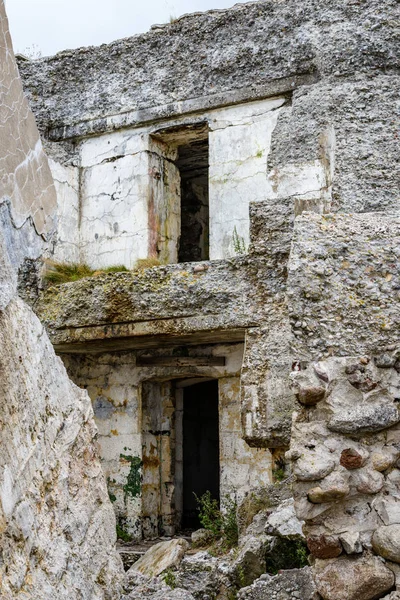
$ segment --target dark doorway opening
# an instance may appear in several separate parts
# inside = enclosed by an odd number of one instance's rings
[[[178,146],[178,158],[176,164],[179,170],[181,179],[181,231],[178,258],[179,262],[187,262],[209,260],[209,154],[208,131],[203,125],[190,131],[191,135],[185,143]]]
[[[219,434],[218,411],[218,381],[215,380],[197,384],[184,388],[183,401],[183,505],[182,528],[196,529],[201,526],[199,521],[195,494],[200,498],[206,491],[210,491],[212,497],[219,501]]]

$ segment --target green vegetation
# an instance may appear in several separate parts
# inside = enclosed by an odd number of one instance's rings
[[[134,498],[140,495],[141,487],[141,471],[142,463],[141,459],[137,456],[126,455],[124,454],[120,454],[121,459],[130,463],[130,471],[128,475],[126,484],[123,487],[125,501],[128,496]]]
[[[211,493],[208,491],[199,498],[196,494],[194,494],[198,505],[199,517],[200,522],[204,529],[210,531],[213,537],[217,538],[221,537],[222,527],[223,526],[222,515],[219,509],[219,505],[217,500],[211,497]]]
[[[65,263],[58,263],[50,260],[46,260],[46,268],[44,274],[44,279],[50,283],[59,284],[76,281],[86,277],[90,277],[103,274],[129,271],[124,265],[116,265],[100,270],[96,270],[92,269],[87,265],[83,263],[73,263],[69,264]]]
[[[152,267],[159,266],[162,264],[160,260],[158,258],[154,257],[150,257],[148,258],[138,259],[135,263],[135,265],[133,270],[141,270]]]
[[[243,567],[239,565],[237,568],[237,574],[239,587],[240,589],[246,586],[246,578],[245,573]]]
[[[116,495],[110,490],[114,489],[116,482],[116,480],[109,477],[107,479],[107,485],[109,498],[112,503],[116,502],[117,498]]]
[[[285,460],[283,456],[279,456],[275,461],[275,466],[272,471],[273,478],[275,482],[280,482],[284,480],[285,479],[287,475],[286,470],[286,464]]]
[[[245,254],[247,251],[245,243],[244,238],[238,234],[236,226],[235,226],[233,231],[232,238],[233,247],[236,254]]]
[[[279,482],[284,480],[286,475],[285,470],[285,469],[281,467],[277,467],[277,468],[273,470],[273,475],[274,481],[275,481]]]
[[[225,510],[221,512],[217,500],[211,497],[211,493],[208,491],[199,498],[195,493],[196,500],[198,504],[199,518],[201,525],[210,532],[214,541],[221,540],[220,548],[225,551],[237,545],[238,541],[237,503],[233,500],[226,497],[225,504]]]
[[[171,589],[175,589],[177,587],[177,583],[175,573],[171,570],[173,569],[168,569],[162,574],[162,578],[166,585],[168,585]]]
[[[132,541],[132,536],[125,531],[122,526],[120,526],[117,522],[116,528],[117,538],[125,542],[129,542]]]
[[[266,565],[267,572],[274,575],[278,573],[278,571],[282,570],[298,568],[302,568],[308,565],[308,550],[304,541],[300,540],[277,539],[272,553],[267,556]]]

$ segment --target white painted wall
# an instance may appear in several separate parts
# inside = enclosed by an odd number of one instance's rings
[[[161,262],[176,262],[180,228],[180,182],[179,173],[173,162],[176,157],[176,149],[154,139],[151,134],[173,126],[177,127],[196,122],[208,122],[209,134],[210,259],[221,259],[235,256],[234,230],[245,248],[249,245],[249,204],[256,201],[293,197],[295,205],[313,207],[327,192],[331,177],[320,160],[302,164],[289,164],[278,170],[268,168],[268,159],[273,131],[286,100],[278,97],[210,111],[201,115],[190,115],[143,128],[125,130],[83,140],[79,147],[81,171],[75,167],[64,167],[52,161],[52,171],[55,178],[59,205],[59,239],[55,254],[55,260],[74,262],[79,260],[97,269],[120,264],[132,269],[138,259],[157,255]]]
[[[56,262],[65,263],[63,262],[75,263],[80,261],[79,224],[79,168],[71,166],[66,167],[50,159],[49,164],[54,181],[57,197],[57,240],[54,251],[53,258]]]
[[[267,159],[270,149],[271,138],[279,113],[279,109],[285,102],[283,97],[216,110],[210,116],[210,166],[209,170],[210,180],[209,192],[210,202],[210,259],[225,258],[236,255],[233,241],[234,229],[247,249],[249,241],[249,202],[266,200],[270,187],[267,177]]]
[[[149,238],[148,207],[149,171],[149,156],[145,151],[115,159],[106,159],[102,163],[83,169],[81,187],[81,212],[80,233],[81,261],[94,268],[102,268],[114,265],[124,265],[130,269],[138,258],[147,258]]]

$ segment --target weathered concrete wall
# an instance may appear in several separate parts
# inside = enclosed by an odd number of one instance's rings
[[[82,261],[97,269],[122,263],[132,269],[137,260],[149,257],[158,258],[161,263],[177,263],[181,221],[181,178],[177,166],[177,145],[185,139],[185,129],[203,123],[208,130],[209,158],[208,188],[209,202],[209,257],[213,259],[228,258],[247,251],[249,243],[249,204],[269,199],[273,201],[291,196],[298,202],[306,200],[321,211],[329,205],[331,176],[329,158],[320,156],[296,165],[289,165],[279,171],[269,168],[269,157],[273,132],[287,99],[282,97],[258,101],[192,115],[135,129],[128,129],[85,139],[79,142],[73,166],[66,166],[55,160],[51,164],[55,179],[59,204],[57,241],[54,250],[54,259],[70,262]],[[174,135],[170,130],[181,132]]]
[[[46,137],[60,143],[48,142],[49,151],[57,162],[72,164],[85,167],[85,146],[98,149],[105,164],[90,165],[97,177],[83,177],[82,206],[81,259],[97,267],[123,262],[130,268],[137,258],[157,255],[165,262],[176,262],[179,232],[179,191],[171,192],[178,179],[170,173],[172,163],[154,158],[149,169],[137,160],[149,149],[145,136],[161,127],[176,126],[184,122],[210,122],[210,258],[215,259],[234,255],[233,232],[237,233],[241,247],[248,247],[248,201],[293,197],[299,212],[306,207],[323,211],[353,212],[398,209],[399,160],[396,107],[399,86],[396,24],[399,8],[395,0],[369,0],[362,5],[330,1],[322,6],[313,0],[298,4],[292,0],[237,6],[230,10],[183,17],[175,23],[152,29],[149,33],[103,46],[61,53],[52,58],[20,62],[27,93]],[[164,203],[175,198],[169,216],[164,209],[154,211],[153,192]],[[74,234],[70,233],[71,261],[75,257]],[[56,248],[56,256],[67,256],[66,250]],[[128,201],[120,203],[121,193]]]
[[[295,506],[298,517],[305,520],[304,530],[310,551],[315,558],[314,573],[318,590],[324,599],[370,599],[391,590],[398,580],[400,507],[399,430],[400,353],[398,335],[398,278],[399,216],[376,213],[359,215],[304,215],[296,221],[288,277],[289,310],[293,329],[293,388],[302,406],[294,416],[289,456],[293,465]]]
[[[1,193],[0,200],[0,415],[1,429],[0,454],[0,596],[6,600],[115,599],[121,592],[122,563],[115,549],[115,519],[97,453],[95,425],[89,397],[68,379],[64,366],[56,356],[44,328],[28,306],[17,295],[17,280],[30,275],[27,266],[41,255],[54,230],[56,198],[47,159],[43,152],[34,119],[24,98],[14,59],[3,1],[0,5],[0,59],[2,66],[0,89],[0,166]]]
[[[400,222],[398,214],[371,213],[356,215],[329,215],[321,216],[308,214],[297,219],[288,269],[288,302],[290,319],[294,334],[293,349],[297,358],[314,359],[331,356],[355,356],[359,354],[376,355],[397,348],[400,315],[399,308],[399,274]]]
[[[239,5],[229,10],[190,15],[179,19],[174,23],[155,28],[148,33],[98,47],[63,52],[53,57],[33,62],[21,62],[21,71],[34,111],[43,127],[61,127],[60,135],[67,133],[61,126],[82,123],[82,127],[68,132],[74,137],[88,131],[102,132],[106,126],[121,128],[121,124],[127,125],[129,117],[139,119],[148,109],[157,107],[154,116],[165,118],[179,111],[192,112],[200,107],[202,111],[206,102],[210,108],[212,100],[229,105],[241,89],[242,99],[259,99],[260,88],[287,78],[312,73],[339,83],[359,72],[389,71],[398,67],[398,52],[396,24],[398,5],[394,0],[368,0],[362,6],[347,2],[339,4],[333,0],[324,3],[308,0],[300,4],[292,0]],[[193,110],[186,110],[189,102]],[[266,96],[278,93],[270,91]],[[246,89],[249,95],[243,98]]]
[[[220,498],[232,497],[240,499],[255,486],[262,487],[271,481],[271,456],[267,449],[250,448],[241,437],[240,373],[243,351],[243,344],[228,345],[196,346],[189,348],[189,357],[226,356],[226,367],[195,366],[185,367],[143,367],[136,364],[144,352],[105,353],[100,355],[62,355],[72,379],[79,385],[86,388],[91,398],[99,431],[99,441],[103,470],[108,482],[109,492],[121,528],[134,538],[157,537],[161,532],[171,535],[180,524],[178,488],[181,483],[176,464],[182,451],[177,446],[177,391],[173,382],[179,380],[195,380],[203,378],[214,378],[219,380],[220,475]],[[162,357],[167,351],[147,351],[145,356]]]
[[[289,325],[286,301],[286,266],[290,249],[291,229],[294,217],[293,198],[255,204],[251,208],[251,243],[248,255],[225,261],[212,261],[201,264],[169,265],[127,273],[103,275],[47,289],[37,307],[38,313],[45,323],[57,350],[64,353],[91,353],[136,348],[235,341],[246,339],[246,348],[241,375],[242,425],[246,441],[255,447],[280,447],[289,445],[291,416],[295,402],[289,384],[292,356],[290,346],[292,335]]]

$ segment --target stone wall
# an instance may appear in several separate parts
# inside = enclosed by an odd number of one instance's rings
[[[325,600],[371,599],[390,591],[398,583],[400,502],[399,487],[399,429],[400,415],[398,403],[400,391],[398,329],[398,268],[399,226],[398,217],[376,213],[360,215],[306,215],[296,221],[288,276],[289,310],[294,332],[293,344],[294,356],[292,379],[299,406],[293,420],[291,444],[289,453],[295,478],[294,493],[297,516],[305,521],[304,531],[311,554],[316,560],[313,568],[318,591]]]
[[[275,203],[259,202],[252,206],[250,218],[251,238],[249,254],[225,261],[213,261],[153,267],[125,273],[105,274],[50,288],[43,293],[36,309],[47,328],[57,351],[64,353],[94,353],[152,347],[212,344],[246,340],[241,376],[242,420],[243,435],[247,442],[254,447],[284,447],[289,445],[291,416],[295,400],[288,384],[292,360],[290,345],[292,334],[289,326],[286,298],[286,268],[290,247],[291,229],[294,217],[293,200],[289,198]]]

